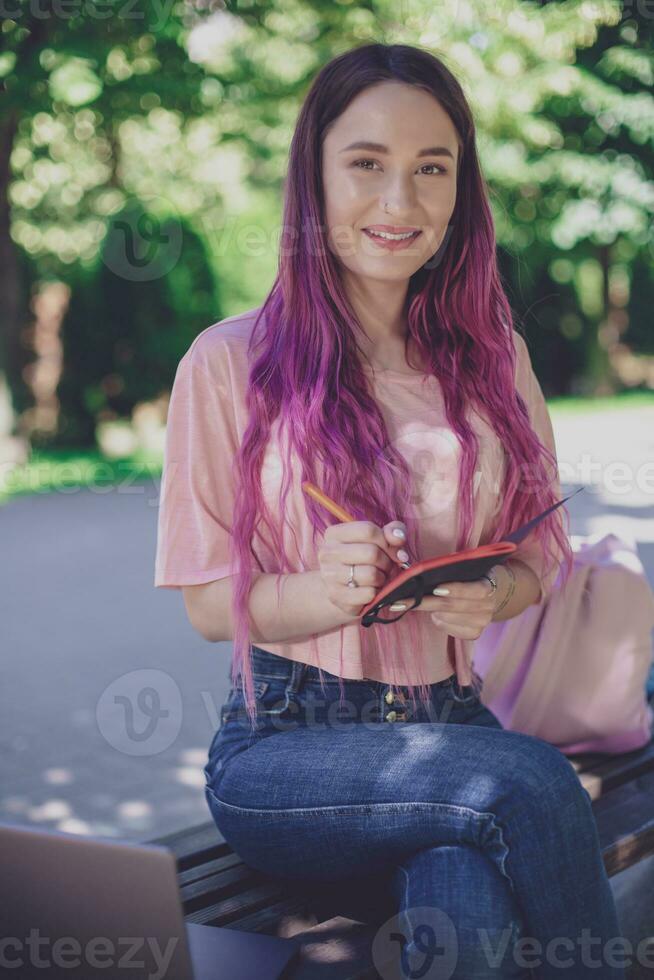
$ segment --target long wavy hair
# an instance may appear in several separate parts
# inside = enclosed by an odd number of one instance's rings
[[[542,445],[531,425],[527,407],[515,387],[516,354],[512,313],[498,271],[492,214],[477,155],[473,117],[459,82],[441,60],[423,49],[399,44],[370,43],[350,50],[332,59],[316,75],[301,108],[290,148],[277,276],[257,315],[249,343],[248,424],[234,462],[233,474],[237,487],[231,544],[235,581],[232,597],[234,632],[232,683],[242,680],[246,712],[254,726],[256,717],[247,601],[253,584],[252,559],[260,522],[280,562],[276,591],[279,602],[282,575],[292,572],[282,538],[262,496],[260,476],[265,449],[274,423],[287,439],[279,514],[283,521],[294,453],[301,469],[301,481],[311,481],[345,506],[357,520],[373,521],[380,527],[397,518],[406,522],[408,553],[419,555],[416,523],[411,516],[412,475],[405,460],[393,446],[361,361],[356,335],[361,328],[343,287],[339,264],[327,244],[320,152],[327,129],[363,89],[386,80],[400,81],[433,94],[451,118],[460,144],[456,201],[448,234],[434,256],[410,278],[406,309],[408,332],[423,360],[440,383],[448,422],[461,445],[458,550],[466,549],[473,522],[473,477],[477,464],[478,440],[465,414],[470,406],[487,419],[505,448],[506,465],[494,541],[556,502],[552,474],[557,472],[557,458]],[[359,626],[363,652],[376,643],[391,678],[393,662],[402,666],[419,643],[415,614],[405,614],[410,640],[398,643],[397,626]],[[565,560],[564,585],[572,569],[572,550],[560,519],[564,504],[537,525],[534,533],[546,552],[550,571],[561,553]],[[306,509],[313,528],[314,548],[333,518],[307,495]],[[412,701],[429,702],[429,684],[406,685]],[[453,641],[449,636],[448,658],[459,679]],[[472,688],[479,694],[480,678],[473,672]],[[520,474],[530,474],[526,486]]]

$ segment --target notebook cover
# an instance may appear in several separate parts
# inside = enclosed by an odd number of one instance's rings
[[[395,622],[407,613],[419,606],[424,596],[429,595],[436,586],[445,582],[477,580],[495,565],[503,563],[517,550],[517,546],[530,531],[551,512],[585,488],[581,487],[571,494],[552,505],[500,541],[459,552],[434,557],[417,562],[407,569],[403,569],[382,587],[374,599],[362,611],[361,625],[368,627],[376,622],[385,624]],[[397,602],[415,598],[415,605],[391,618],[375,619],[380,610]]]

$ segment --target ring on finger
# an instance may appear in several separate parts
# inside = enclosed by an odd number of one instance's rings
[[[498,587],[497,582],[491,571],[488,573],[481,576],[485,579],[490,583],[491,587],[491,591],[485,596],[488,598],[495,596]]]

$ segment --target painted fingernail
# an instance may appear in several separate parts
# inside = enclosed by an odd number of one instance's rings
[[[400,561],[409,561],[409,557],[408,553],[404,550],[402,549],[397,552],[397,556]]]
[[[397,603],[393,604],[389,607],[391,611],[403,611],[407,608],[406,604],[400,603]]]
[[[404,530],[400,528],[394,528],[392,534],[393,532],[393,535],[399,538],[404,539],[406,536]]]
[[[437,587],[432,590],[432,594],[439,596],[446,596],[450,594],[450,590],[446,588],[441,587]]]

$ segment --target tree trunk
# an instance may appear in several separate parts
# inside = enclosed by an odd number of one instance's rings
[[[11,392],[20,372],[20,334],[24,312],[22,308],[22,293],[20,281],[20,267],[17,251],[10,233],[11,219],[9,199],[10,169],[10,159],[18,124],[17,112],[11,112],[0,123],[0,295],[2,299],[0,306],[0,373],[5,375]]]
[[[590,354],[590,371],[593,387],[593,394],[597,397],[615,395],[615,380],[609,357],[609,348],[615,344],[617,338],[612,338],[613,324],[611,314],[611,303],[609,285],[609,274],[611,263],[611,250],[609,245],[598,246],[598,258],[602,271],[602,314],[598,325],[596,342]]]

